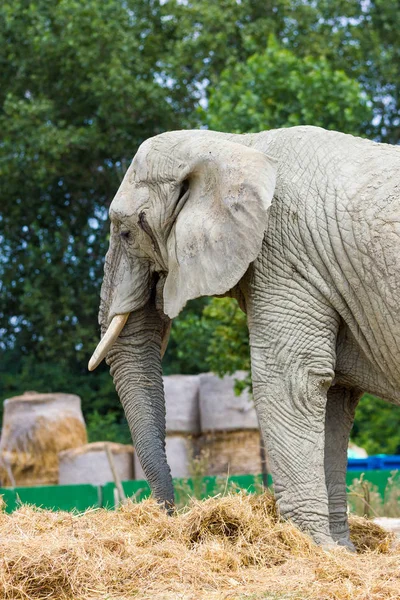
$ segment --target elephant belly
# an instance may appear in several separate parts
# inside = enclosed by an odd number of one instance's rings
[[[396,404],[400,404],[400,386],[393,385],[389,379],[379,368],[374,362],[369,360],[347,326],[342,325],[339,331],[337,342],[336,352],[337,358],[335,372],[335,383],[351,388],[359,389],[385,399]]]
[[[307,239],[307,251],[318,273],[316,277],[317,286],[334,307],[351,334],[352,340],[346,342],[346,360],[351,366],[344,366],[343,349],[339,353],[342,368],[352,373],[362,389],[374,389],[374,393],[398,399],[400,391],[400,185],[393,175],[400,166],[399,153],[387,152],[385,163],[378,172],[378,162],[365,160],[352,175],[351,182],[344,195],[331,186],[323,204],[318,199],[315,214],[307,218],[312,234],[312,246]],[[365,165],[370,165],[371,171],[380,174],[375,177],[361,177]]]
[[[392,398],[400,393],[400,217],[396,222],[396,214],[400,215],[400,196],[398,201],[388,201],[385,207],[381,206],[379,217],[375,214],[373,219],[368,211],[342,234],[341,244],[342,248],[336,250],[339,269],[332,270],[331,274],[335,290],[333,302],[346,325],[351,332],[352,342],[346,344],[351,350],[352,361],[358,366],[352,368],[369,381],[371,376],[383,389],[379,390],[380,395],[389,393]]]

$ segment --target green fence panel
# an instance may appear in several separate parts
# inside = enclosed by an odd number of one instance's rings
[[[253,493],[258,492],[262,490],[262,475],[239,475],[241,476],[223,477],[219,477],[213,476],[200,478],[178,479],[173,479],[175,494],[176,505],[180,506],[186,504],[191,497],[202,498],[206,498],[224,494],[228,491],[238,491],[243,489]],[[150,496],[150,489],[148,483],[144,480],[138,481],[126,481],[122,482],[123,488],[127,497],[140,501]],[[118,501],[114,482],[110,482],[102,486],[102,507],[112,509],[117,505]],[[269,485],[273,482],[269,477]]]
[[[110,482],[103,486],[81,485],[47,486],[8,488],[0,488],[0,493],[6,506],[6,512],[13,512],[21,503],[25,503],[52,510],[76,511],[81,512],[93,507],[101,507],[113,509],[118,502],[114,483]],[[187,503],[191,497],[204,498],[222,495],[227,492],[235,492],[243,489],[251,493],[256,493],[263,490],[262,475],[240,475],[228,477],[210,477],[186,479],[174,479],[174,485],[177,505],[181,506]],[[360,471],[347,471],[346,482],[348,486],[363,475],[364,480],[373,483],[383,498],[388,479],[394,472],[389,470]],[[147,481],[124,481],[123,486],[126,495],[139,502],[150,495],[150,489]],[[268,486],[272,483],[272,477],[268,477]]]
[[[150,495],[150,487],[146,480],[140,480],[130,481],[132,480],[122,482],[123,489],[127,497],[135,499],[137,501],[141,501]],[[102,507],[105,508],[112,509],[117,505],[118,501],[116,494],[116,486],[112,481],[102,486]]]
[[[0,494],[1,498],[5,505],[4,508],[5,512],[10,513],[14,511],[16,509],[17,505],[17,499],[15,491],[12,489],[4,488],[0,488]]]
[[[12,489],[0,488],[0,492],[6,504],[6,511],[11,512],[17,508],[19,504],[31,504],[45,509],[70,511],[75,510],[81,512],[89,508],[101,506],[101,488],[87,484],[75,485],[23,487],[17,487]]]
[[[243,490],[253,493],[261,492],[263,489],[263,475],[239,475],[230,477],[212,476],[202,478],[182,479],[174,479],[174,485],[177,505],[188,503],[187,502],[190,497],[205,498],[223,495],[228,492],[233,492]],[[269,487],[272,483],[272,479],[269,475],[268,480]]]
[[[394,473],[390,470],[367,470],[363,471],[361,470],[359,471],[348,471],[346,477],[346,482],[347,486],[353,484],[354,480],[358,480],[363,474],[363,480],[371,483],[376,486],[379,493],[383,499],[389,477]]]

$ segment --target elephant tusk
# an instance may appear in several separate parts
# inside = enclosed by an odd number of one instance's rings
[[[91,358],[88,364],[88,370],[93,371],[101,362],[105,357],[120,334],[128,318],[130,313],[125,313],[114,316],[106,332],[100,341]]]
[[[168,324],[164,326],[164,329],[162,334],[161,345],[161,359],[163,358],[167,348],[171,330],[172,320],[168,320]]]

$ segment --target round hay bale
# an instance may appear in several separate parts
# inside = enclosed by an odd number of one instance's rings
[[[173,375],[163,377],[166,407],[166,429],[167,433],[177,433],[198,434],[200,430],[199,397],[199,391],[200,381],[199,376],[193,375]]]
[[[200,375],[200,397],[199,395],[201,428],[202,432],[216,431],[241,430],[250,429],[254,430],[258,429],[258,421],[253,401],[247,390],[243,391],[239,396],[235,396],[234,387],[235,379],[245,379],[246,373],[242,371],[238,371],[234,375],[221,378],[210,373]]]
[[[166,450],[167,460],[171,470],[172,477],[177,478],[186,478],[191,476],[190,471],[190,466],[196,451],[196,439],[190,436],[176,435],[167,435],[166,440]],[[146,478],[143,471],[136,453],[134,454],[134,462],[135,480],[145,480]]]
[[[201,447],[207,451],[208,459],[207,475],[229,475],[252,474],[258,474],[262,472],[260,449],[260,434],[258,430],[244,430],[242,431],[217,431],[206,434],[201,437]]]
[[[78,395],[59,393],[40,394],[35,392],[27,392],[23,395],[4,400],[3,426],[0,443],[0,478],[3,486],[15,485],[24,486],[54,484],[58,483],[58,453],[63,450],[79,446],[87,442],[86,428],[81,409],[81,401]]]
[[[111,452],[116,471],[122,481],[133,479],[133,446],[116,443],[104,442],[96,442],[81,446],[77,448],[63,451],[59,453],[59,485],[72,484],[82,484],[103,485],[113,480],[113,476],[105,448],[105,444],[107,444]]]
[[[171,471],[172,477],[177,478],[185,478],[190,477],[190,464],[193,458],[194,451],[192,438],[186,436],[168,435],[166,438],[166,450],[167,458]]]

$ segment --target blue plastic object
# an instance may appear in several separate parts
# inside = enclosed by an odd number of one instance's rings
[[[348,460],[348,471],[363,470],[393,470],[400,469],[400,455],[377,455],[366,458],[358,458],[360,459],[350,458]]]

